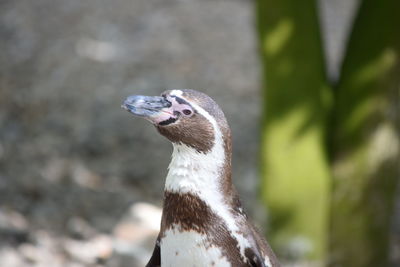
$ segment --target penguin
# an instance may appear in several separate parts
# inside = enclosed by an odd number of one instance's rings
[[[159,96],[146,96],[136,95],[130,96],[123,102],[122,107],[136,116],[144,118],[153,124],[159,133],[171,141],[173,145],[172,157],[165,182],[163,206],[160,231],[151,257],[146,267],[160,266],[165,267],[188,267],[192,266],[239,267],[251,266],[256,267],[275,267],[280,265],[270,246],[249,220],[241,205],[237,191],[232,183],[231,174],[231,165],[232,147],[231,132],[224,114],[215,101],[204,93],[190,89],[175,89],[165,91]]]

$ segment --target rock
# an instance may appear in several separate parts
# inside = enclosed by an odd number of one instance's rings
[[[12,209],[4,207],[0,207],[0,229],[8,229],[16,231],[23,231],[27,230],[28,226],[28,222],[24,215]]]
[[[2,266],[9,267],[19,267],[28,266],[19,255],[17,251],[15,249],[11,248],[6,248],[2,247],[1,249],[0,247],[0,257]]]
[[[69,234],[74,237],[80,239],[87,239],[92,237],[96,235],[98,233],[97,232],[87,221],[82,218],[78,217],[74,217],[70,219],[69,219],[67,223],[67,227],[69,231]]]
[[[109,235],[101,234],[89,240],[81,241],[82,240],[65,239],[63,243],[65,249],[69,256],[85,264],[94,264],[99,261],[104,261],[111,257],[113,250],[113,246],[112,239]]]
[[[146,264],[151,255],[159,230],[161,219],[161,214],[162,212],[160,208],[148,203],[139,202],[132,205],[123,217],[116,225],[113,231],[114,241],[114,249],[117,254],[125,255],[131,257],[142,265]]]

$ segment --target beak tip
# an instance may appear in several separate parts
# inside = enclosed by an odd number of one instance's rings
[[[121,108],[125,110],[129,110],[128,111],[130,110],[128,105],[125,100],[124,103],[121,104]]]

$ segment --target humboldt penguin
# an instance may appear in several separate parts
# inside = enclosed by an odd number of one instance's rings
[[[160,231],[151,258],[146,266],[179,267],[204,266],[227,267],[258,266],[271,267],[280,266],[271,248],[249,220],[241,205],[237,192],[232,183],[231,174],[231,161],[232,147],[231,132],[225,116],[215,101],[205,94],[191,89],[175,89],[166,91],[159,96],[142,96],[138,95],[130,96],[124,101],[122,107],[131,113],[149,121],[155,126],[159,133],[171,141],[173,145],[173,153],[165,183],[163,207]]]

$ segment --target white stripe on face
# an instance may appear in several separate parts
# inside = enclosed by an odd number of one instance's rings
[[[168,94],[172,95],[182,97],[183,93],[183,91],[178,89],[175,89],[169,92],[171,93]]]

